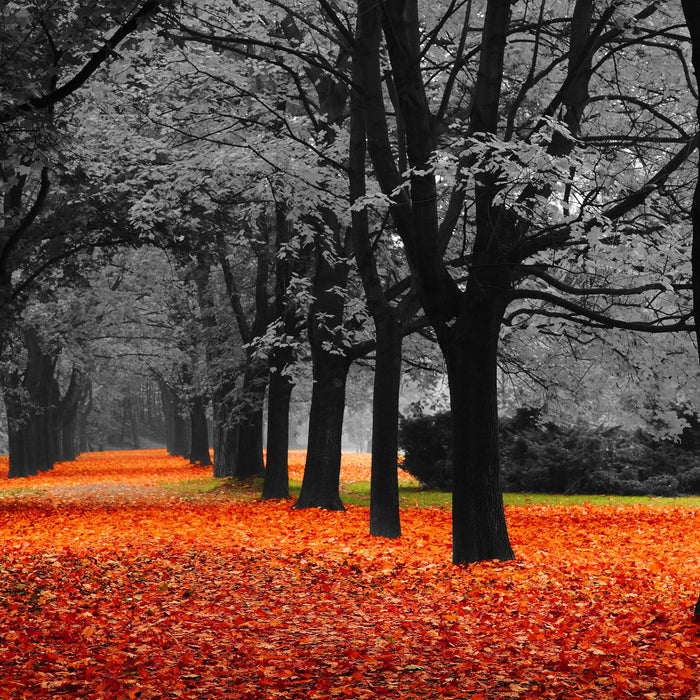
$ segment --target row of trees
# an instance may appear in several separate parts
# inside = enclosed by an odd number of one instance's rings
[[[697,132],[689,40],[681,10],[672,2],[628,0],[455,0],[429,4],[399,0],[284,4],[260,0],[234,6],[218,0],[143,2],[132,12],[104,0],[87,9],[66,0],[50,6],[7,5],[2,57],[11,68],[0,106],[5,221],[0,240],[0,315],[5,399],[13,426],[31,425],[12,404],[12,392],[29,400],[35,415],[44,421],[70,397],[68,375],[87,379],[107,343],[139,356],[139,369],[158,382],[170,430],[170,448],[205,464],[204,414],[212,403],[215,476],[265,474],[264,497],[286,497],[290,396],[309,370],[312,383],[306,473],[297,506],[339,509],[340,454],[347,378],[351,364],[369,356],[374,360],[371,533],[391,537],[400,535],[396,458],[400,383],[405,366],[445,366],[453,423],[453,561],[512,558],[498,476],[498,407],[505,397],[577,397],[576,409],[614,394],[626,375],[641,376],[640,391],[626,391],[626,409],[661,425],[672,400],[693,401],[699,374],[691,356],[691,207]],[[41,325],[44,352],[53,344],[75,364],[63,368],[63,398],[53,379],[49,399],[32,394],[31,337]],[[269,405],[266,469],[262,457],[263,398]],[[191,446],[175,445],[183,415],[189,418]],[[19,460],[11,444],[11,467],[23,473],[35,459]]]

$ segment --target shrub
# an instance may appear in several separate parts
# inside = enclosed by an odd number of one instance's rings
[[[678,475],[680,492],[687,494],[700,494],[700,466],[695,466],[682,472]]]
[[[502,420],[500,430],[501,481],[505,491],[593,494],[673,496],[679,493],[700,493],[700,460],[697,453],[685,449],[679,444],[652,439],[640,431],[631,431],[618,427],[595,427],[584,425],[564,427],[551,423],[539,424],[539,411],[532,409],[519,409],[513,417]],[[404,468],[425,487],[450,491],[452,482],[451,451],[451,425],[449,411],[431,415],[420,415],[401,420],[400,443],[405,453]]]
[[[651,476],[647,479],[643,483],[648,495],[665,496],[674,496],[678,495],[679,480],[674,476],[666,474],[660,474]]]
[[[451,416],[449,412],[441,412],[431,415],[423,414],[408,418],[402,418],[399,429],[399,444],[405,455],[402,468],[419,481],[424,488],[435,488],[448,491],[452,488],[451,435]]]

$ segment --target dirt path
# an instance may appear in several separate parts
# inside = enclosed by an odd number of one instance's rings
[[[70,485],[61,484],[43,485],[36,490],[29,490],[12,494],[12,498],[31,499],[48,499],[57,503],[71,503],[100,504],[117,502],[134,504],[139,503],[149,503],[172,500],[179,497],[174,491],[157,485],[110,482],[99,482],[101,483]]]

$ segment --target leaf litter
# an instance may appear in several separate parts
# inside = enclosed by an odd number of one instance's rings
[[[437,507],[402,511],[403,537],[396,541],[368,537],[368,508],[351,505],[346,513],[291,510],[290,502],[235,501],[228,498],[182,498],[156,486],[163,481],[191,479],[206,472],[160,451],[89,454],[33,479],[43,491],[0,499],[0,698],[470,698],[474,700],[509,698],[700,698],[697,671],[700,637],[690,615],[698,590],[700,510],[693,507],[518,506],[505,509],[517,560],[457,567],[450,563],[450,512]],[[347,480],[367,479],[368,458],[353,454]]]

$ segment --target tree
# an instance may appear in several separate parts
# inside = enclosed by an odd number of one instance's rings
[[[641,220],[626,219],[683,164],[696,145],[680,125],[683,111],[669,119],[651,106],[655,130],[670,130],[675,143],[680,130],[683,146],[676,155],[647,158],[627,193],[616,193],[612,181],[598,182],[601,172],[583,159],[577,144],[587,112],[598,98],[631,103],[626,93],[608,96],[602,91],[613,83],[611,60],[619,60],[637,36],[658,35],[658,28],[643,23],[659,9],[656,3],[633,10],[612,5],[598,9],[589,0],[555,4],[567,14],[555,16],[550,3],[540,3],[533,18],[528,5],[516,7],[506,0],[484,2],[483,28],[472,27],[468,3],[453,58],[445,69],[441,93],[429,85],[431,47],[438,47],[438,33],[454,16],[451,5],[432,30],[422,33],[423,22],[417,4],[359,2],[355,51],[363,100],[368,150],[380,187],[389,200],[396,228],[402,238],[423,307],[436,334],[447,365],[454,425],[453,559],[456,563],[511,556],[498,479],[497,362],[499,337],[507,307],[517,299],[539,299],[548,306],[537,309],[546,314],[559,305],[575,319],[593,321],[597,326],[671,331],[687,329],[686,312],[656,308],[656,322],[642,323],[611,317],[605,312],[565,298],[563,292],[588,294],[544,271],[551,268],[546,251],[558,251],[555,270],[569,265],[567,275],[591,255],[590,237],[599,236],[608,255],[622,235],[632,236]],[[404,175],[396,162],[382,82],[383,49],[390,62],[409,169]],[[438,174],[452,123],[468,135],[457,155],[451,194],[442,203]],[[466,266],[465,281],[456,280],[444,256],[461,218],[465,231],[461,260]],[[606,283],[594,293],[633,296],[634,289],[619,291]],[[528,278],[544,281],[556,293],[528,284]],[[472,88],[460,84],[461,74],[475,75]],[[660,52],[675,53],[675,40],[671,37]],[[524,57],[518,38],[531,44],[532,52]],[[472,93],[466,114],[460,114],[460,102]],[[556,36],[547,55],[539,49]],[[636,132],[634,143],[644,143],[644,136]],[[478,69],[471,67],[471,56],[478,57]],[[643,284],[639,296],[651,289]],[[567,27],[565,36],[555,26]],[[471,36],[480,37],[469,47]]]
[[[697,349],[700,354],[700,159],[698,165],[698,176],[695,188],[692,207],[693,236],[692,241],[693,299]],[[682,6],[692,45],[692,60],[697,86],[700,73],[700,8],[688,0],[682,0]],[[700,594],[694,608],[694,616],[696,620],[700,620]],[[700,121],[700,102],[698,102],[697,109],[698,120]]]
[[[65,240],[61,246],[55,236],[37,235],[35,224],[46,205],[50,193],[52,176],[74,177],[62,158],[61,142],[70,127],[70,113],[56,114],[57,105],[66,102],[109,60],[115,48],[160,10],[164,3],[148,0],[125,12],[119,3],[98,3],[87,11],[67,0],[47,8],[11,2],[3,10],[2,61],[5,69],[0,110],[0,178],[3,194],[3,223],[0,231],[0,327],[5,327],[20,296],[35,279],[57,262],[88,247],[89,243]],[[89,52],[96,42],[100,49]]]
[[[89,190],[78,193],[82,184],[79,166],[71,150],[72,116],[76,103],[75,95],[111,57],[114,49],[140,30],[143,24],[161,8],[162,2],[143,2],[125,11],[121,3],[97,2],[88,9],[68,0],[46,6],[12,2],[3,6],[0,48],[4,70],[0,103],[0,185],[3,197],[0,233],[0,355],[7,352],[6,342],[28,327],[19,320],[32,290],[54,270],[76,256],[82,251],[123,242],[100,209],[90,207]],[[67,410],[64,425],[66,439],[73,425],[77,390],[66,395],[60,405],[49,370],[49,362],[27,334],[29,364],[24,378],[25,388],[36,394],[34,360],[45,366],[38,383],[49,382],[52,398],[40,397],[45,421],[56,422],[55,414],[62,406]],[[16,432],[9,451],[16,450],[14,464],[26,462],[25,440]],[[16,385],[4,389],[13,413],[18,411]],[[40,459],[45,467],[58,454],[50,450]]]

